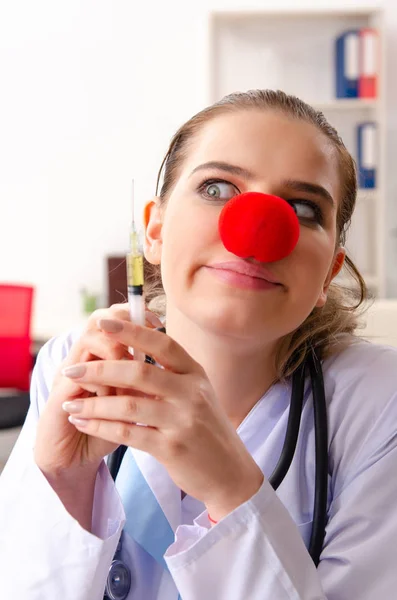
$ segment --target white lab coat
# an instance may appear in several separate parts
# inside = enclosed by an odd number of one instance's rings
[[[127,600],[177,600],[179,592],[183,600],[385,600],[397,597],[397,354],[394,349],[360,341],[323,364],[328,409],[330,469],[328,503],[329,520],[320,565],[315,569],[305,546],[310,538],[314,488],[314,434],[312,400],[307,390],[297,451],[288,474],[276,494],[266,480],[256,495],[211,529],[203,504],[188,496],[183,499],[164,468],[149,455],[130,449],[175,533],[174,539],[164,556],[169,570],[163,568],[129,536],[124,540],[123,559],[131,566],[133,583]],[[99,469],[95,491],[92,533],[87,532],[69,515],[32,459],[36,424],[48,396],[56,369],[70,348],[75,334],[51,340],[40,352],[32,381],[31,406],[26,422],[0,480],[0,597],[9,600],[101,600],[106,578],[125,520],[122,503],[105,463]],[[285,384],[276,384],[258,402],[238,429],[239,435],[268,478],[280,455],[287,423],[290,389]]]

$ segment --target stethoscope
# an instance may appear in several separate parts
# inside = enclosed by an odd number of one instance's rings
[[[274,490],[278,489],[288,472],[296,450],[304,401],[305,375],[309,370],[313,400],[315,435],[315,486],[312,530],[308,550],[317,568],[324,540],[327,519],[328,475],[328,437],[327,414],[322,366],[314,348],[310,347],[307,351],[304,359],[292,374],[292,390],[285,438],[279,460],[269,480]],[[299,233],[299,223],[293,210],[288,203],[278,197],[252,192],[233,197],[224,207],[219,218],[219,226],[221,238],[226,248],[238,256],[251,256],[264,262],[276,261],[290,254],[298,241]],[[107,576],[104,600],[126,600],[131,588],[132,579],[130,567],[122,560],[123,531]],[[112,478],[116,480],[127,446],[121,446],[110,455],[107,462]],[[267,244],[262,243],[264,234],[270,239]],[[265,230],[269,221],[273,222],[271,230]],[[276,227],[273,220],[275,211],[277,214]],[[251,245],[247,245],[247,235],[250,236]],[[152,359],[147,356],[145,361],[153,363]]]

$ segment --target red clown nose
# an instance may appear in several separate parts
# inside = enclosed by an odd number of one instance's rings
[[[280,197],[254,192],[247,192],[234,197],[226,203],[221,212],[219,219],[219,230],[221,239],[226,249],[241,258],[252,257],[261,262],[273,262],[283,259],[291,253],[297,244],[299,236],[299,221],[293,207],[286,201]]]

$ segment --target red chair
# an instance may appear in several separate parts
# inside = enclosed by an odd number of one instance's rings
[[[32,338],[30,333],[34,287],[12,284],[0,284],[0,388],[12,388],[22,391],[28,391],[29,387],[33,361],[31,352]]]

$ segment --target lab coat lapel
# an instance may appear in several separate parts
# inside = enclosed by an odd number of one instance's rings
[[[126,515],[125,531],[132,538],[161,565],[165,568],[167,567],[163,557],[167,549],[174,541],[174,532],[180,523],[181,515],[181,502],[180,491],[170,478],[164,467],[148,454],[128,447],[124,457],[116,481],[116,487],[121,497]]]

